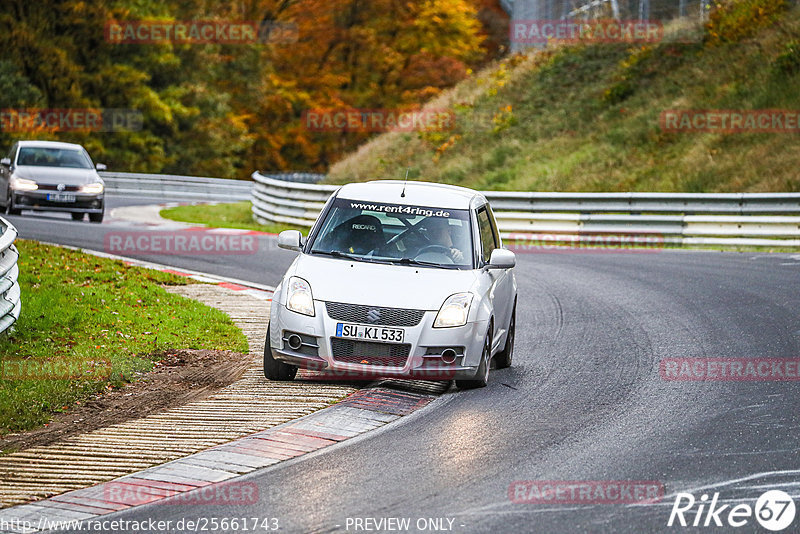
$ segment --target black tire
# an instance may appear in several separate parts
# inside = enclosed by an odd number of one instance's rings
[[[515,305],[511,315],[505,347],[495,356],[496,369],[502,369],[511,367],[512,363],[515,337],[515,319],[516,307]]]
[[[73,221],[81,221],[84,217],[84,213],[80,212],[76,213],[74,212],[70,214]]]
[[[104,216],[104,212],[99,212],[101,213],[88,213],[90,222],[95,223],[101,223],[103,220]]]
[[[13,197],[10,189],[7,195],[7,203],[5,207],[5,212],[10,215],[21,215],[22,210],[14,207],[13,201]]]
[[[484,344],[481,363],[478,368],[475,377],[471,379],[458,379],[455,381],[458,389],[472,389],[485,387],[488,383],[488,378],[491,355],[491,339],[492,325],[490,325]]]
[[[272,354],[269,341],[269,323],[265,343],[263,366],[264,374],[267,379],[278,381],[291,381],[295,378],[298,368],[294,366],[275,360]]]

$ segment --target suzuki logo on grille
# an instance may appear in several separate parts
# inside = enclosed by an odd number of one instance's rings
[[[367,318],[369,322],[374,323],[380,320],[381,319],[381,315],[379,310],[375,309],[370,309],[367,314]]]
[[[60,191],[64,191],[65,189],[65,184],[58,184],[57,186],[57,190]]]

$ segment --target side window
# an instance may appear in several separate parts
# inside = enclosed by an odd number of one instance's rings
[[[11,148],[9,152],[7,157],[11,160],[12,163],[14,163],[14,159],[16,154],[17,144],[15,143]]]
[[[499,232],[496,220],[491,208],[487,203],[486,208],[487,208],[493,233],[494,234],[495,248],[502,248],[502,241]]]
[[[498,246],[496,240],[496,234],[486,206],[484,206],[477,211],[477,219],[482,251],[482,258],[484,263],[489,261],[492,251]]]

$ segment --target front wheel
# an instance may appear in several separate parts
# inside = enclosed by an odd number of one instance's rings
[[[73,221],[80,221],[83,219],[84,215],[84,213],[82,212],[74,212],[70,214]]]
[[[7,194],[6,213],[10,215],[21,215],[22,210],[15,207],[13,203],[13,196],[10,189]]]
[[[89,218],[90,222],[95,223],[101,223],[103,220],[104,216],[104,212],[99,212],[101,213],[89,213]]]
[[[489,364],[491,353],[491,337],[492,328],[491,324],[487,333],[481,358],[481,362],[477,370],[475,377],[471,379],[456,379],[456,386],[460,389],[472,389],[485,387],[488,383],[488,379],[490,363]]]
[[[268,323],[267,336],[266,334],[263,363],[263,368],[265,377],[270,380],[281,381],[290,381],[295,378],[298,368],[294,366],[279,361],[274,358],[271,351],[269,335],[270,327]]]
[[[496,368],[501,369],[507,368],[512,365],[512,361],[514,348],[515,334],[515,307],[510,320],[505,346],[502,351],[495,356]]]

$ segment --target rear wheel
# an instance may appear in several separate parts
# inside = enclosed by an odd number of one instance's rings
[[[76,213],[74,212],[70,214],[73,221],[80,221],[83,219],[84,215],[84,213],[80,212]]]
[[[496,369],[502,369],[507,368],[511,366],[513,357],[515,332],[515,307],[514,307],[510,321],[505,346],[502,351],[495,356]]]
[[[491,324],[487,333],[481,358],[481,362],[477,370],[475,377],[471,379],[456,380],[456,386],[460,389],[472,389],[485,387],[488,383],[488,379],[490,363],[489,363],[491,351],[491,337],[492,327]]]
[[[268,323],[267,333],[265,343],[263,363],[263,368],[265,377],[270,380],[283,381],[290,381],[295,378],[298,368],[296,367],[274,359],[270,345],[269,334],[270,328]]]

